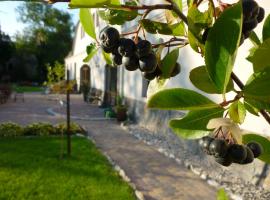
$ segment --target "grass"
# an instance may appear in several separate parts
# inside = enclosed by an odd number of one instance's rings
[[[45,89],[39,86],[15,86],[14,89],[15,91],[20,92],[26,92],[24,93],[29,92],[43,92],[44,90]]]
[[[38,137],[36,138],[0,138],[0,200],[12,199],[17,200],[30,200],[34,199],[43,200],[64,200],[68,199],[81,200],[135,200],[134,192],[128,184],[124,182],[112,168],[107,160],[95,147],[93,143],[83,138],[76,137],[72,138],[72,158],[59,159],[61,142],[59,138],[54,137]]]

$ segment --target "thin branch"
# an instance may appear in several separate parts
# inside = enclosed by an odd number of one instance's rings
[[[184,23],[188,25],[188,21],[186,16],[181,12],[176,3],[172,2],[172,9],[179,17]]]
[[[162,45],[167,46],[175,46],[184,45],[188,44],[188,41],[184,39],[178,38],[173,38],[165,42],[157,44],[153,44],[152,46],[153,48],[157,48]],[[179,41],[182,43],[172,44],[170,43],[173,42],[177,42],[175,41]]]
[[[121,9],[122,8],[129,10],[151,10],[149,11],[153,10],[162,9],[172,10],[173,8],[173,6],[169,4],[157,4],[153,5],[145,5],[137,6],[125,5],[121,5]]]

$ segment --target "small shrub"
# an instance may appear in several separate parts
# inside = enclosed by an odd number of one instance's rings
[[[23,134],[23,128],[19,125],[15,123],[9,122],[5,123],[0,124],[0,137],[11,137],[22,136]]]
[[[31,135],[44,136],[55,135],[56,133],[56,129],[53,127],[54,126],[48,123],[34,123],[29,125],[24,128],[24,135],[30,136]]]
[[[71,134],[74,134],[79,133],[85,135],[86,135],[86,131],[80,126],[76,123],[71,123],[70,126]],[[67,128],[66,123],[60,123],[55,126],[57,130],[58,134],[66,134],[67,130]]]

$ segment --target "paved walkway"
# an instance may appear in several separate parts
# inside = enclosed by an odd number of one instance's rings
[[[126,174],[136,186],[137,189],[142,192],[146,200],[212,200],[216,199],[216,190],[207,184],[197,176],[183,166],[179,165],[172,159],[166,157],[155,149],[136,139],[114,121],[98,121],[78,120],[77,122],[87,128],[90,135],[95,141],[98,147],[104,152],[112,158],[112,160],[124,170]],[[56,101],[48,101],[45,96],[37,95],[27,95],[25,103],[14,103],[10,102],[5,105],[0,105],[0,122],[11,120],[22,124],[31,122],[42,121],[49,121],[54,122],[64,120],[60,117],[49,116],[46,112],[46,109],[51,108],[60,112],[65,112],[59,106]],[[95,106],[91,106],[82,102],[79,98],[73,96],[72,101],[73,112],[78,116],[83,116],[102,117],[102,111]]]

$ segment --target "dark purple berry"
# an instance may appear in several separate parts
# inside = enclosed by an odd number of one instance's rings
[[[227,167],[228,165],[229,167],[232,163],[232,160],[230,156],[228,155],[224,156],[226,157],[221,157],[215,158],[215,161],[220,164]]]
[[[258,23],[262,22],[265,16],[265,12],[264,8],[260,7],[259,10],[259,14],[258,12],[257,19]]]
[[[152,46],[150,42],[146,40],[142,40],[138,42],[137,47],[137,52],[139,57],[143,57],[146,56],[152,52]]]
[[[245,147],[247,152],[247,155],[245,159],[240,163],[243,164],[247,164],[252,163],[254,159],[254,155],[252,151],[249,147]]]
[[[233,162],[237,163],[241,163],[242,161],[246,159],[247,155],[247,151],[245,147],[245,146],[237,144],[233,144],[229,146],[228,151],[228,155],[230,155],[230,158],[231,156]]]
[[[142,72],[146,72],[149,73],[154,72],[157,66],[157,59],[154,53],[150,53],[150,54],[144,57],[141,57],[139,60],[139,67]]]
[[[138,56],[135,54],[129,57],[127,57],[123,56],[122,58],[122,62],[123,66],[127,69],[126,70],[130,71],[134,71],[138,69],[139,63]]]
[[[209,155],[211,155],[209,149],[209,147],[210,143],[215,139],[208,136],[206,136],[204,137],[199,140],[199,144],[200,146],[203,150],[203,151]]]
[[[226,142],[227,141],[225,141],[221,139],[217,139],[213,140],[210,144],[209,149],[210,153],[216,157],[225,157],[227,154],[228,146]]]
[[[133,40],[124,38],[121,38],[119,42],[118,51],[121,56],[129,57],[134,55],[136,51],[136,46]]]
[[[255,12],[256,13],[259,7],[257,3],[255,1],[251,0],[245,0],[242,2],[243,10],[244,20],[249,20],[253,18],[251,17],[255,14],[252,14]]]
[[[243,26],[243,32],[247,32],[252,30],[257,26],[258,22],[256,18],[255,19],[247,20],[249,21],[244,21]]]
[[[254,154],[254,158],[256,158],[260,156],[262,154],[263,150],[262,146],[258,143],[256,142],[249,142],[247,145],[247,147],[249,147],[253,153]]]
[[[102,46],[107,47],[105,48],[110,48],[115,47],[118,43],[120,38],[120,34],[119,34],[118,30],[112,27],[108,27],[104,28],[101,32],[99,37],[100,37],[101,42]]]
[[[112,52],[111,56],[112,60],[115,65],[121,65],[122,63],[122,56],[119,54],[113,54]]]

